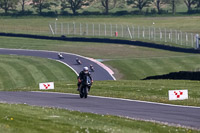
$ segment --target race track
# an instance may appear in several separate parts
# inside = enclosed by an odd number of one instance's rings
[[[105,114],[114,115],[132,118],[137,119],[155,121],[159,122],[163,122],[171,124],[180,125],[190,127],[197,129],[200,129],[200,108],[190,107],[178,106],[174,106],[154,103],[138,102],[139,101],[128,100],[116,99],[101,97],[90,96],[86,99],[79,99],[79,95],[73,94],[55,93],[41,92],[0,92],[0,101],[10,103],[18,103],[41,106],[51,107],[62,108],[70,110],[74,110],[83,112],[87,112],[101,114]]]
[[[64,57],[64,59],[58,59],[58,55],[57,57],[58,52],[52,51],[33,50],[15,49],[8,49],[0,48],[0,54],[9,55],[17,55],[30,56],[34,56],[38,57],[51,59],[59,61],[66,64],[72,68],[76,73],[78,73],[84,68],[82,67],[88,66],[88,68],[91,63],[94,66],[95,72],[91,72],[91,74],[94,80],[115,80],[115,79],[112,74],[113,74],[112,70],[111,70],[107,67],[101,63],[93,59],[89,58],[74,54],[66,53],[62,53],[62,54]],[[82,64],[83,65],[78,65],[76,62],[76,58],[78,58],[81,60]]]
[[[53,107],[62,108],[70,110],[74,110],[83,112],[87,112],[101,114],[105,114],[121,116],[136,119],[147,120],[172,124],[178,125],[195,128],[200,130],[200,107],[192,107],[176,106],[160,104],[156,103],[142,102],[131,100],[125,100],[112,98],[108,98],[89,96],[89,99],[80,99],[78,95],[74,94],[51,93],[41,92],[8,92],[0,91],[0,102],[13,103],[18,103],[41,106]],[[57,52],[49,51],[26,50],[6,49],[0,49],[0,54],[12,55],[16,55],[33,56],[51,59],[56,60],[66,64],[70,67],[77,73],[81,71],[84,66],[88,66],[92,63],[96,71],[92,73],[94,80],[116,80],[112,75],[112,71],[101,64],[92,59],[73,54],[63,53],[65,59],[61,60],[57,59]],[[77,57],[82,61],[83,65],[77,65],[75,61]]]

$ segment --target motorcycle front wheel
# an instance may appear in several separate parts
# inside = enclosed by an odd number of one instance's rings
[[[84,90],[84,97],[87,98],[88,94],[88,87],[85,87]]]

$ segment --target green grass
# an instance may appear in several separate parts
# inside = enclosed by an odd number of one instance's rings
[[[187,32],[200,33],[199,31],[200,27],[199,20],[200,16],[194,16],[174,17],[148,17],[144,16],[140,17],[132,16],[122,16],[118,17],[114,16],[76,16],[72,17],[58,17],[58,21],[56,22],[72,22],[93,23],[108,23],[112,22],[114,24],[127,24],[139,26],[152,26],[152,23],[155,22],[155,27],[166,28],[181,30]],[[17,19],[12,17],[0,17],[0,30],[2,31],[9,32],[13,32],[20,31],[23,33],[27,33],[46,34],[50,34],[50,31],[48,26],[49,22],[55,22],[55,18],[39,17],[18,17]]]
[[[200,131],[193,130],[177,127],[172,127],[165,125],[158,124],[149,122],[137,121],[124,118],[107,115],[101,115],[86,113],[82,113],[73,111],[69,111],[62,109],[48,108],[44,108],[33,106],[22,105],[8,104],[0,104],[0,128],[1,132],[8,133],[20,133],[24,132],[29,133],[33,133],[37,132],[44,133],[48,132],[49,133],[59,133],[64,132],[73,133],[82,132],[84,133],[88,132],[93,133],[133,133],[131,132],[138,133],[150,133],[148,132],[158,133],[162,132],[163,133],[173,132],[182,133],[189,132],[187,133],[193,132],[195,133]]]
[[[188,71],[196,71],[200,69],[200,62],[199,64],[200,56],[198,55],[188,55],[184,56],[174,56],[164,57],[140,58],[130,59],[112,60],[104,62],[106,64],[113,67],[115,71],[116,69],[120,72],[116,72],[116,74],[120,73],[122,74],[120,78],[117,74],[116,77],[119,79],[134,80],[143,79],[149,76],[161,75],[171,73],[169,72]]]
[[[37,85],[38,87],[38,83],[44,82],[57,81],[74,81],[76,77],[72,70],[68,68],[64,65],[60,63],[50,60],[33,57],[13,56],[9,56],[1,55],[0,58],[0,88],[3,89],[11,90],[14,88],[20,88],[29,87]]]

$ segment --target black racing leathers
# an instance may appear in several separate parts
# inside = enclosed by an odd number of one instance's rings
[[[80,89],[80,85],[83,85],[84,86],[86,82],[88,76],[90,79],[92,83],[93,80],[90,73],[88,73],[90,72],[86,73],[83,71],[82,70],[79,74],[78,79],[79,80],[78,85],[79,90]],[[90,87],[92,86],[88,86],[89,91],[90,89]]]

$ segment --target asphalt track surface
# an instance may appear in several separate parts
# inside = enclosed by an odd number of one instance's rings
[[[178,106],[174,106],[155,103],[151,103],[131,100],[126,100],[120,99],[90,96],[86,99],[79,98],[79,95],[73,94],[56,93],[42,92],[0,92],[0,102],[25,104],[31,105],[51,107],[61,108],[71,110],[101,114],[105,114],[114,115],[132,118],[137,119],[154,121],[158,122],[162,122],[170,124],[180,125],[197,129],[200,129],[200,108],[190,107]]]
[[[91,59],[79,55],[67,53],[62,53],[64,59],[59,59],[57,54],[59,53],[57,52],[51,51],[33,50],[14,49],[0,49],[0,54],[9,55],[17,55],[30,56],[34,56],[38,57],[51,59],[56,60],[58,60],[68,65],[74,70],[78,73],[84,68],[82,67],[88,66],[88,68],[91,63],[94,66],[95,72],[91,72],[91,74],[94,80],[115,80],[115,78],[106,70],[101,66],[92,60],[89,60]],[[78,58],[81,60],[82,64],[83,65],[78,65],[76,62],[76,58]]]

